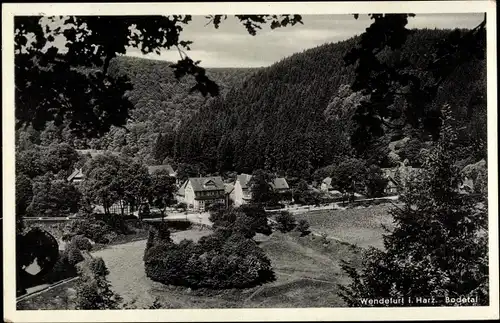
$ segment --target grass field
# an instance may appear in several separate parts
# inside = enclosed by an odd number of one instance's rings
[[[329,236],[365,248],[369,246],[373,246],[379,248],[383,248],[383,244],[382,235],[386,233],[382,226],[383,225],[391,229],[392,227],[392,217],[388,211],[393,207],[389,204],[384,204],[368,207],[361,207],[343,210],[328,210],[312,211],[305,213],[295,215],[296,220],[305,219],[309,222],[312,231],[320,233],[325,233]]]
[[[340,259],[353,260],[355,264],[360,264],[359,250],[347,244],[334,241],[324,245],[322,239],[314,236],[298,237],[296,233],[282,234],[277,232],[260,240],[259,244],[271,260],[276,276],[276,281],[264,285],[242,290],[235,289],[218,291],[214,290],[193,290],[181,287],[167,286],[152,281],[146,277],[142,258],[146,241],[142,240],[114,246],[94,253],[104,259],[110,271],[109,279],[115,291],[123,297],[124,301],[136,308],[148,308],[156,297],[163,304],[171,308],[211,308],[308,307],[330,307],[345,306],[337,294],[339,283],[347,283],[347,278],[340,268]],[[18,309],[73,309],[75,292],[73,282],[18,303]],[[176,233],[172,236],[177,242],[185,238],[195,240],[211,232],[207,230],[192,229]]]

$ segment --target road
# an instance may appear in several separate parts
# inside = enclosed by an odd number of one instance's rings
[[[208,212],[203,212],[205,213],[187,213],[189,214],[181,213],[169,213],[165,218],[165,220],[169,221],[170,220],[186,220],[194,224],[199,224],[204,225],[208,227],[212,227],[212,223],[209,219],[209,215],[210,216]],[[159,222],[163,220],[160,218],[153,218],[151,219],[143,219],[144,222]]]

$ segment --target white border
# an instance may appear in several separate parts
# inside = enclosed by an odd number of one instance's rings
[[[3,170],[4,258],[4,321],[25,322],[110,322],[115,321],[132,322],[149,321],[153,322],[166,321],[188,322],[197,321],[288,321],[341,320],[352,321],[368,319],[373,321],[388,320],[426,320],[447,319],[454,320],[499,318],[498,269],[498,181],[496,128],[497,130],[496,25],[496,5],[494,1],[414,1],[410,2],[363,2],[253,3],[119,3],[88,3],[56,4],[46,3],[2,4],[2,54],[3,80],[2,95],[3,101],[2,118]],[[14,270],[15,248],[14,212],[15,208],[14,187],[14,116],[13,15],[97,15],[125,15],[190,14],[194,15],[217,14],[230,14],[295,13],[304,15],[321,14],[372,13],[375,12],[394,13],[401,12],[424,13],[458,13],[487,12],[487,63],[488,137],[489,209],[490,291],[490,307],[412,308],[358,308],[274,309],[170,310],[85,311],[16,311]]]

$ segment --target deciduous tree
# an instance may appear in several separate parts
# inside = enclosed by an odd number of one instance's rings
[[[79,208],[81,197],[81,193],[72,184],[62,180],[55,179],[51,173],[35,178],[33,184],[33,198],[30,205],[27,209],[27,213],[31,216],[49,216],[53,217],[62,216],[68,216],[77,212]]]
[[[365,180],[366,188],[368,197],[379,197],[383,196],[386,187],[388,183],[388,179],[385,178],[383,173],[381,169],[376,165],[372,165],[368,168]]]
[[[33,198],[33,191],[32,182],[29,177],[23,174],[17,174],[15,181],[15,187],[16,209],[16,218],[24,216],[27,208],[30,205]]]
[[[272,175],[262,170],[255,170],[248,184],[250,186],[251,196],[251,202],[260,205],[264,205],[268,203],[276,201],[276,195],[273,190],[271,183],[273,179]]]
[[[176,188],[175,183],[175,178],[172,178],[168,172],[164,170],[159,170],[151,175],[151,179],[150,198],[154,206],[160,209],[163,219],[166,207],[175,204],[174,193]]]
[[[137,205],[144,201],[148,196],[151,183],[151,179],[146,168],[128,158],[108,154],[104,154],[91,159],[86,168],[86,178],[82,185],[85,196],[94,204],[102,205],[106,214],[110,214],[110,208],[114,203],[119,203],[122,215],[124,214],[126,206]]]

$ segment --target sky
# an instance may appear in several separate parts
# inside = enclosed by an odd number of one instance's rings
[[[341,15],[302,15],[303,24],[271,30],[268,24],[258,31],[256,36],[249,35],[243,25],[233,16],[222,22],[217,30],[213,25],[207,25],[208,20],[203,16],[193,16],[193,20],[189,24],[184,26],[184,30],[181,35],[181,39],[193,41],[191,48],[187,53],[194,61],[200,60],[203,67],[259,67],[268,66],[295,53],[327,43],[333,43],[345,40],[360,34],[370,25],[371,21],[367,15],[360,15],[357,20],[351,15],[345,14]],[[475,28],[483,19],[483,13],[466,13],[464,14],[418,14],[409,20],[408,28],[452,29],[457,28]],[[138,49],[130,48],[125,55],[130,56],[176,62],[180,57],[177,49],[162,51],[161,55],[154,54],[144,55]]]
[[[219,29],[215,29],[212,25],[205,26],[208,20],[204,17],[194,16],[192,21],[184,28],[182,39],[194,41],[188,54],[193,60],[201,60],[201,65],[205,67],[257,67],[268,66],[295,53],[327,43],[343,41],[363,32],[371,23],[367,15],[360,16],[357,20],[351,15],[307,15],[302,17],[303,25],[290,26],[272,30],[267,25],[258,31],[256,36],[251,36],[235,17],[230,17],[220,25]],[[429,28],[433,29],[474,28],[483,20],[483,14],[479,13],[465,14],[418,14],[415,18],[410,18],[408,28]],[[171,61],[176,61],[180,58],[177,50],[164,50],[161,55],[153,54],[145,56],[137,49],[130,49],[126,55],[130,56],[143,57]]]

